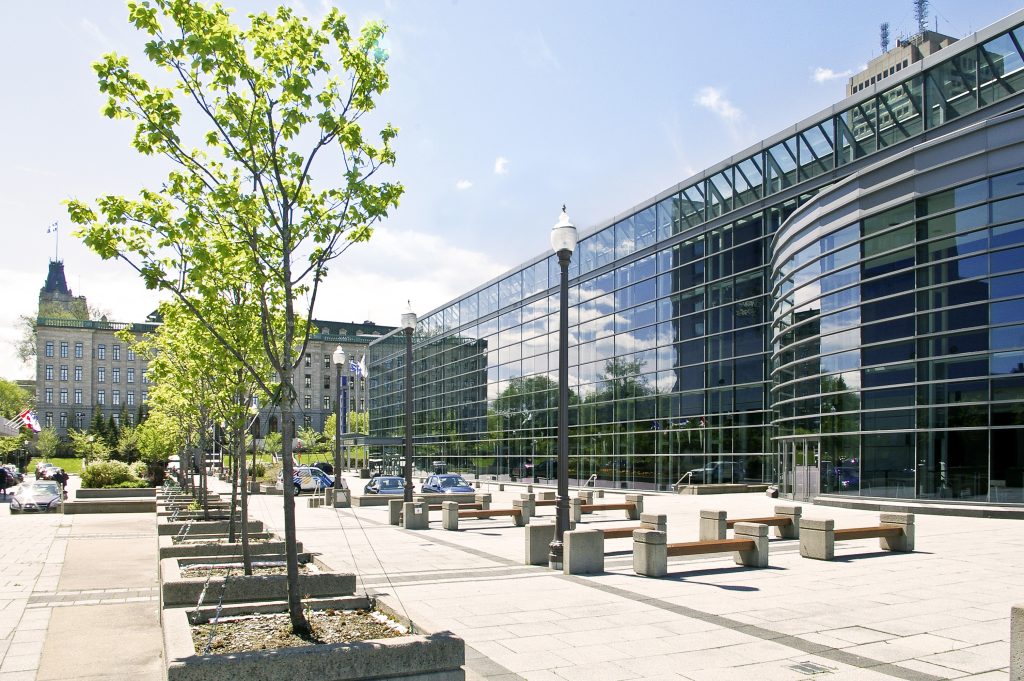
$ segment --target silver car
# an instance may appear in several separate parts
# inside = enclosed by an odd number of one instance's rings
[[[63,499],[63,495],[60,485],[56,482],[43,480],[19,484],[10,500],[9,508],[11,513],[32,512],[46,512],[60,510]]]

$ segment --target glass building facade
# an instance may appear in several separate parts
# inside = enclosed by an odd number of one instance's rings
[[[661,490],[695,478],[688,472],[722,461],[704,482],[779,482],[794,495],[830,491],[876,496],[993,499],[993,490],[1020,501],[1020,443],[1010,409],[1016,323],[1024,323],[1024,304],[1016,305],[1006,287],[1024,287],[1024,272],[1012,272],[1014,220],[1024,220],[1024,200],[1010,192],[1013,164],[1024,165],[1014,110],[1024,104],[1024,13],[1017,13],[661,194],[581,237],[570,267],[570,477],[618,487]],[[414,448],[418,466],[443,458],[451,468],[484,474],[553,477],[557,394],[558,268],[554,255],[542,255],[422,317],[414,334],[413,388]],[[404,425],[404,337],[399,331],[370,345],[370,436],[400,439]],[[385,460],[399,456],[400,446],[377,448]],[[937,157],[945,158],[941,172],[925,172]],[[865,208],[870,193],[878,210]]]

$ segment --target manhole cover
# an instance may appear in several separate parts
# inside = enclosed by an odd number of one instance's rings
[[[815,663],[815,662],[806,661],[793,665],[789,665],[788,668],[800,673],[813,675],[820,674],[829,673],[835,670],[836,668],[829,667]]]

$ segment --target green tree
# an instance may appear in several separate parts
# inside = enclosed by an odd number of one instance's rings
[[[76,431],[71,431],[69,435],[71,442],[72,451],[79,457],[84,459],[88,462],[109,460],[111,451],[104,439],[92,433]]]
[[[12,419],[23,410],[32,406],[32,395],[27,391],[11,381],[0,379],[0,416],[10,419]]]
[[[39,456],[44,459],[50,459],[54,458],[61,443],[60,438],[53,427],[45,427],[39,433],[35,445]]]

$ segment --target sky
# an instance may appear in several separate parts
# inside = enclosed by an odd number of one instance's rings
[[[846,79],[880,53],[879,24],[888,21],[893,39],[916,31],[910,0],[861,0],[857,4],[787,0],[770,2],[669,0],[361,0],[336,4],[356,27],[371,19],[385,21],[391,89],[379,98],[377,116],[398,127],[397,162],[389,177],[404,183],[405,195],[367,244],[356,245],[334,264],[316,302],[316,318],[396,325],[408,302],[422,315],[550,248],[547,236],[563,205],[583,233],[735,153],[844,99]],[[167,168],[131,149],[132,124],[105,118],[91,63],[112,50],[129,58],[133,69],[148,73],[142,50],[145,39],[127,24],[126,4],[113,0],[0,3],[0,60],[6,65],[0,111],[0,232],[7,247],[0,249],[0,378],[34,378],[34,366],[22,365],[15,355],[20,315],[34,315],[50,259],[63,259],[69,287],[115,321],[142,321],[158,302],[126,264],[101,260],[74,237],[64,203],[158,186]],[[929,28],[961,38],[1023,7],[1007,0],[930,0]],[[293,9],[319,22],[331,4],[318,0],[291,0]],[[279,3],[226,0],[238,21]]]

